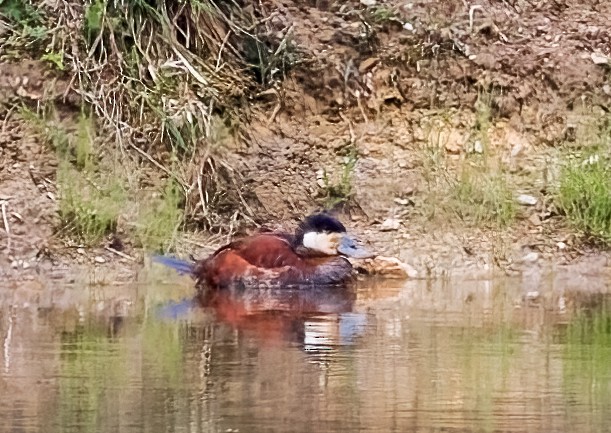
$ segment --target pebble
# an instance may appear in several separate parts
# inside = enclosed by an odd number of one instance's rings
[[[527,254],[522,258],[522,262],[527,263],[532,263],[536,262],[539,258],[539,254],[536,252],[531,252]]]
[[[610,62],[609,57],[601,53],[593,52],[590,56],[595,65],[608,65]]]
[[[536,226],[540,226],[542,223],[540,217],[536,214],[532,214],[528,219],[528,220],[532,225]]]
[[[106,262],[106,258],[105,260],[102,256],[96,256],[94,259],[95,262],[98,263],[104,263]]]
[[[360,0],[360,3],[365,6],[372,6],[376,5],[377,1],[375,0]]]
[[[528,291],[525,295],[526,299],[529,300],[536,300],[539,298],[540,294],[540,292],[538,291]]]
[[[531,195],[525,194],[520,194],[517,198],[517,202],[522,205],[524,205],[533,206],[537,204],[538,200],[537,198]]]
[[[565,242],[559,241],[561,242],[557,242],[556,246],[557,246],[559,250],[563,250],[567,248],[567,244]]]
[[[398,204],[404,206],[406,206],[410,204],[410,200],[406,199],[399,198],[395,198],[393,201]]]
[[[79,248],[76,250],[78,254],[84,255],[85,253],[85,249],[83,248]]]
[[[383,231],[394,231],[399,229],[401,224],[401,221],[397,219],[391,218],[387,218],[381,225],[380,230]]]

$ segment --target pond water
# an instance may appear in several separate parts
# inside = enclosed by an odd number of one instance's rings
[[[216,299],[213,308],[202,308],[188,297],[192,287],[183,280],[141,283],[125,288],[54,286],[34,301],[21,295],[19,290],[1,290],[0,305],[0,432],[350,432],[361,431],[416,432],[609,432],[611,423],[611,300],[605,295],[578,297],[542,281],[539,293],[526,292],[521,281],[503,279],[490,281],[412,281],[400,287],[370,283],[351,290],[316,291],[312,294],[263,292]]]

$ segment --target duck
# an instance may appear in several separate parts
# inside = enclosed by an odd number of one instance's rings
[[[325,286],[345,284],[354,278],[354,269],[349,259],[364,259],[376,256],[360,245],[356,239],[348,234],[345,226],[334,216],[326,212],[318,212],[305,217],[299,224],[295,233],[264,231],[234,241],[219,248],[208,257],[200,261],[188,262],[165,256],[157,256],[154,261],[167,265],[183,273],[190,274],[195,280],[198,291],[261,288],[302,288],[314,286]]]

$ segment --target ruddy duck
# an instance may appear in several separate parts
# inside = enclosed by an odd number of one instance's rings
[[[368,258],[374,256],[358,245],[355,240],[348,235],[343,224],[329,214],[319,213],[308,216],[302,221],[294,234],[271,232],[257,234],[237,240],[219,249],[207,258],[194,264],[190,264],[166,257],[159,257],[155,260],[181,271],[189,273],[196,279],[198,289],[260,288],[271,287],[303,287],[313,285],[332,285],[345,283],[353,277],[353,267],[346,257],[359,258]]]

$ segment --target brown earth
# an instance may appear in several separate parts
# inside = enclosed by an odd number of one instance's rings
[[[602,120],[611,106],[609,57],[611,53],[611,5],[603,1],[481,1],[471,9],[462,1],[385,1],[365,9],[359,2],[289,1],[264,2],[277,10],[270,22],[283,38],[288,31],[302,60],[276,88],[256,97],[258,110],[250,126],[252,142],[228,155],[229,162],[240,171],[257,199],[251,203],[261,220],[288,228],[305,213],[319,208],[324,201],[321,170],[337,181],[351,149],[359,154],[351,181],[355,196],[341,218],[379,253],[401,257],[424,275],[474,274],[564,267],[574,274],[609,272],[608,253],[584,245],[566,226],[550,204],[549,171],[561,155],[562,147],[576,142]],[[24,101],[31,106],[44,99],[56,100],[62,112],[79,111],[65,101],[68,78],[57,79],[39,62],[1,63],[0,98],[5,116],[0,133],[0,202],[4,203],[5,223],[0,224],[0,278],[33,277],[34,273],[65,275],[66,271],[88,263],[121,279],[133,278],[135,261],[105,249],[79,250],[55,232],[57,208],[54,174],[57,163],[54,156],[16,112],[15,103]],[[510,174],[517,193],[527,193],[539,199],[536,206],[521,208],[517,222],[504,230],[492,225],[464,225],[452,213],[430,218],[437,204],[431,201],[424,154],[432,148],[439,151],[449,171],[455,170],[473,146],[478,119],[477,100],[487,94],[491,115],[489,151]],[[216,246],[192,236],[179,250],[201,256]],[[124,254],[137,259],[142,253],[127,249]]]

